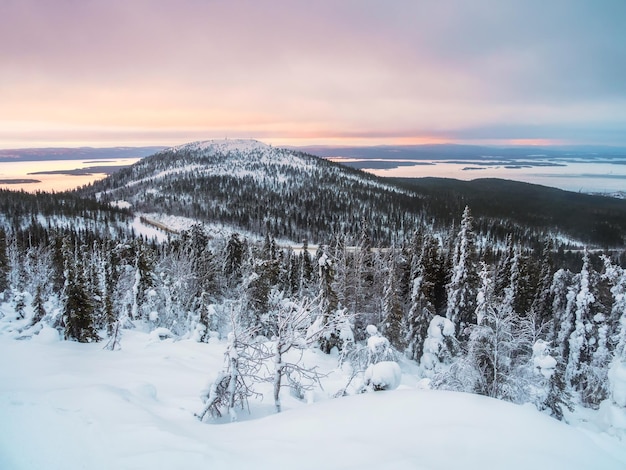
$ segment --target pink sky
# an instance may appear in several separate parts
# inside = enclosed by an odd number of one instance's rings
[[[626,14],[626,2],[581,0],[525,1],[502,0],[394,1],[350,0],[346,1],[72,0],[0,0],[0,148],[90,145],[171,145],[193,140],[228,137],[253,137],[275,144],[403,144],[448,142],[501,143],[594,143],[626,145],[626,34],[622,24]]]

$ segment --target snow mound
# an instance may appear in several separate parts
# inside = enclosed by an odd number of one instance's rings
[[[163,327],[159,327],[154,329],[154,330],[150,332],[150,337],[154,340],[161,341],[166,339],[170,339],[174,338],[174,334],[167,328]]]
[[[384,361],[368,366],[364,374],[364,381],[366,386],[370,386],[374,388],[374,390],[394,390],[400,385],[402,373],[399,366],[396,362],[390,361]]]
[[[611,397],[615,404],[623,408],[626,408],[626,363],[621,362],[616,360],[609,370],[609,379],[611,386]]]
[[[59,333],[56,329],[46,326],[44,326],[37,335],[33,335],[32,340],[33,341],[46,344],[60,342],[60,337]]]

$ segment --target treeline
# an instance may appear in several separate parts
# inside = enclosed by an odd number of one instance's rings
[[[500,179],[477,179],[470,181],[440,178],[395,178],[392,180],[404,187],[414,191],[429,201],[429,213],[439,220],[448,222],[468,204],[471,208],[478,224],[488,224],[492,221],[506,221],[503,229],[507,230],[511,226],[525,227],[535,233],[560,233],[577,240],[604,248],[624,247],[626,228],[626,201],[619,199],[578,193],[537,185]]]
[[[16,191],[0,189],[0,226],[10,227],[14,231],[18,232],[24,229],[29,233],[36,231],[44,223],[49,230],[63,221],[75,226],[89,226],[88,231],[98,231],[104,227],[105,231],[110,227],[115,231],[125,231],[131,214],[128,210],[110,206],[109,204],[100,202],[95,199],[84,198],[73,192],[52,193],[42,192],[29,193],[24,191]]]
[[[572,401],[596,408],[609,394],[608,369],[614,358],[623,358],[626,339],[624,297],[626,277],[622,268],[612,259],[587,252],[567,253],[548,240],[541,250],[533,250],[509,236],[505,244],[489,246],[479,242],[470,211],[466,207],[460,225],[446,232],[421,224],[412,234],[384,247],[373,242],[371,226],[363,220],[357,237],[334,236],[312,252],[305,242],[300,249],[280,248],[269,232],[263,242],[254,242],[235,233],[225,239],[210,239],[200,224],[160,245],[127,234],[113,238],[104,232],[78,231],[71,227],[52,229],[39,225],[17,231],[9,227],[0,231],[0,290],[25,325],[21,334],[27,337],[47,325],[58,329],[68,341],[104,341],[111,348],[119,347],[123,328],[142,327],[167,335],[207,341],[213,336],[223,338],[232,330],[234,316],[238,324],[262,338],[280,337],[285,303],[306,305],[307,326],[320,320],[336,329],[327,331],[315,344],[327,353],[336,349],[345,360],[356,360],[352,353],[367,338],[368,325],[375,325],[397,352],[419,363],[424,376],[430,378],[433,387],[469,391],[521,403],[530,402],[560,418]]]

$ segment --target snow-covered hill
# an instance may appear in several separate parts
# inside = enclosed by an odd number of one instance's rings
[[[325,391],[318,391],[308,404],[287,396],[282,414],[273,414],[269,393],[263,401],[251,401],[250,412],[240,411],[240,423],[200,423],[193,415],[201,409],[200,390],[222,365],[224,342],[160,341],[157,336],[125,330],[122,351],[105,351],[101,345],[59,341],[56,330],[44,329],[30,340],[15,341],[4,323],[0,343],[0,468],[13,470],[134,469],[180,468],[190,469],[373,469],[546,469],[555,470],[622,469],[626,467],[626,446],[615,438],[569,426],[541,414],[530,406],[518,406],[474,395],[418,389],[410,371],[405,370],[402,386],[396,390],[332,399],[328,398],[347,377],[335,367],[337,358],[320,354],[307,357],[332,374],[324,381]]]
[[[259,235],[271,233],[278,238],[299,241],[306,238],[312,242],[327,240],[330,234],[358,234],[364,219],[377,228],[373,236],[377,240],[387,240],[414,229],[422,218],[423,208],[413,192],[405,190],[372,175],[293,150],[277,148],[252,140],[218,140],[187,144],[162,151],[88,188],[83,194],[112,202],[127,201],[136,211],[192,218],[203,222],[230,225],[239,230]]]

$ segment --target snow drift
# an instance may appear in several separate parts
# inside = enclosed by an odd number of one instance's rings
[[[539,413],[535,409],[468,394],[417,390],[406,373],[399,389],[333,399],[317,394],[319,401],[308,405],[293,398],[285,400],[283,413],[274,415],[269,392],[265,401],[251,403],[251,415],[241,412],[242,421],[231,424],[205,424],[192,416],[202,407],[199,394],[209,375],[221,367],[225,343],[217,341],[205,345],[191,341],[153,340],[148,334],[124,330],[122,351],[102,351],[102,345],[55,341],[47,330],[43,341],[17,341],[0,335],[0,469],[144,469],[148,468],[225,469],[271,469],[292,467],[302,469],[422,469],[518,469],[541,468],[574,470],[594,468],[619,469],[626,467],[626,449],[615,439],[568,426]],[[325,383],[327,396],[347,377],[335,369]],[[310,356],[328,371],[336,358],[322,354]]]

